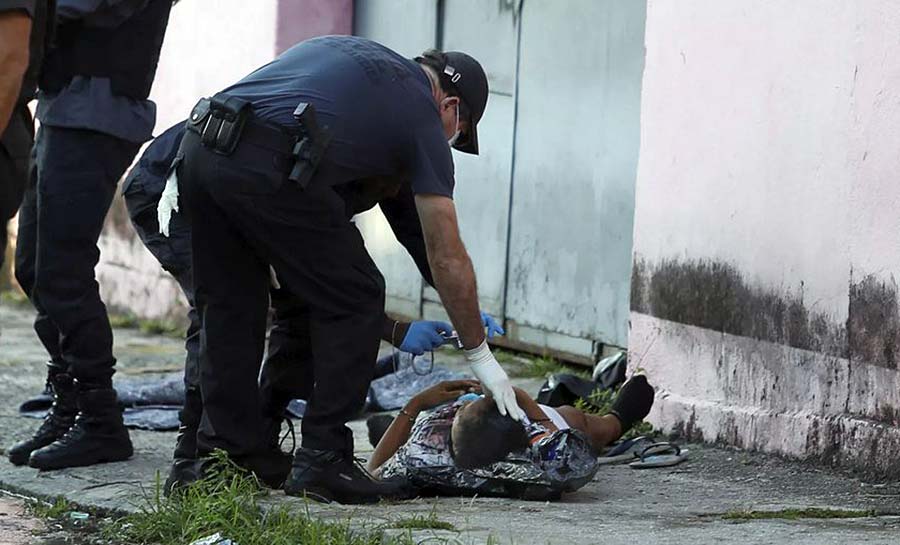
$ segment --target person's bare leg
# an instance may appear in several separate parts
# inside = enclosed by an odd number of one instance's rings
[[[570,426],[586,433],[589,437],[595,450],[599,450],[621,437],[623,433],[645,418],[651,409],[654,398],[654,390],[648,383],[646,377],[642,375],[635,375],[620,388],[612,404],[610,414],[602,416],[590,415],[569,406],[561,407],[557,409]]]
[[[614,415],[605,415],[601,416],[585,413],[571,406],[562,406],[556,408],[560,415],[564,418],[571,428],[578,430],[586,434],[591,442],[592,448],[598,451],[607,445],[620,438],[623,432],[620,420]]]

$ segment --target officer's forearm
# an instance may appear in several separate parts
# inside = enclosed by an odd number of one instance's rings
[[[468,255],[463,248],[461,254],[436,258],[431,260],[431,268],[441,300],[465,348],[470,349],[478,347],[485,339],[484,330],[481,322],[477,297],[476,279],[473,267]]]
[[[429,263],[436,288],[447,312],[462,342],[464,348],[471,349],[477,348],[484,342],[485,336],[478,305],[476,282],[473,266],[460,236],[455,208],[452,199],[435,195],[416,195],[415,200],[423,230]]]
[[[29,41],[31,26],[31,19],[23,12],[16,11],[0,13],[0,135],[4,132],[18,100],[21,87],[22,79],[27,69],[29,60]]]

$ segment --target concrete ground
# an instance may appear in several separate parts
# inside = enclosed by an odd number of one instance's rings
[[[552,544],[719,543],[788,543],[792,544],[897,543],[900,539],[900,518],[889,513],[900,513],[900,483],[869,483],[847,474],[758,454],[691,444],[689,461],[675,468],[639,471],[623,466],[602,467],[591,484],[555,503],[540,503],[488,498],[454,498],[426,499],[364,507],[308,504],[275,491],[270,501],[287,503],[314,515],[369,526],[434,512],[438,519],[452,523],[459,532],[443,532],[438,535],[465,543],[485,543],[491,535],[493,543]],[[159,472],[166,473],[175,433],[132,431],[136,454],[129,462],[43,473],[32,469],[14,467],[3,458],[0,462],[0,487],[41,496],[63,495],[77,504],[98,508],[135,509],[152,491]],[[32,313],[27,309],[0,306],[0,427],[0,449],[29,434],[38,423],[15,414],[18,403],[42,389],[45,355],[31,328]],[[116,330],[116,348],[120,374],[162,373],[178,369],[184,356],[178,339],[145,335],[135,330]],[[756,520],[742,523],[723,519],[722,515],[733,510],[771,510],[815,507],[839,509],[877,509],[883,516],[849,519]],[[370,453],[363,422],[354,422],[359,455]],[[459,357],[443,352],[436,356],[441,364],[460,367]],[[540,380],[517,381],[534,393]],[[420,533],[427,543],[430,531]]]

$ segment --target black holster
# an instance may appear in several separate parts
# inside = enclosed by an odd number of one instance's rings
[[[319,164],[323,158],[331,137],[326,127],[320,127],[317,121],[313,104],[300,103],[295,110],[293,115],[299,126],[300,131],[292,152],[295,162],[288,179],[298,184],[302,189],[306,189]]]
[[[187,123],[187,129],[199,134],[201,138],[202,145],[221,155],[231,155],[240,141],[241,134],[251,112],[250,103],[245,100],[230,96],[223,93],[218,93],[210,99],[201,99],[194,108]]]

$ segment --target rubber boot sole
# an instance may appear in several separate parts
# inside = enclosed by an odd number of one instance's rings
[[[43,441],[38,443],[34,448],[28,449],[19,449],[11,448],[7,453],[8,458],[13,465],[19,466],[28,465],[30,457],[32,453],[53,443],[54,439],[49,441]],[[56,439],[61,438],[63,434],[60,434]]]
[[[7,456],[9,460],[13,465],[18,466],[22,466],[28,464],[30,456],[33,451],[24,451],[20,452],[8,452]]]
[[[298,497],[304,497],[322,503],[357,504],[373,504],[378,502],[383,498],[379,496],[348,496],[335,494],[331,491],[323,487],[309,487],[298,489],[288,488],[287,485],[284,489],[286,495]]]
[[[110,448],[99,448],[92,452],[93,456],[86,454],[81,454],[69,457],[56,454],[41,457],[39,451],[35,451],[29,459],[28,464],[30,467],[41,470],[54,470],[75,467],[82,467],[105,463],[110,463],[123,461],[127,460],[133,456],[133,447],[130,443],[126,446],[122,445]]]

